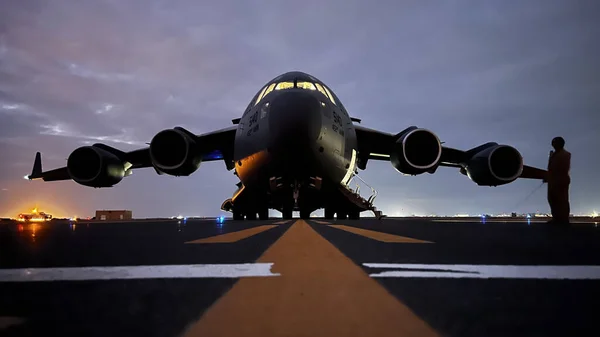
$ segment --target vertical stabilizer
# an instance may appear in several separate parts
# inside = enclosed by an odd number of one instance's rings
[[[28,179],[34,179],[41,178],[42,174],[42,170],[41,153],[37,151],[31,174]]]

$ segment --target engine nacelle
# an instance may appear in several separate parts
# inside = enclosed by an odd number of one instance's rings
[[[510,146],[504,145],[493,145],[481,151],[473,156],[464,170],[466,174],[472,181],[481,186],[497,186],[509,183],[517,179],[521,174],[523,170],[523,159],[519,151]]]
[[[390,154],[390,160],[395,169],[401,173],[409,175],[418,175],[428,171],[435,170],[439,164],[441,156],[442,150],[441,142],[437,136],[429,130],[412,127],[405,130],[395,143],[393,149]]]
[[[161,172],[175,176],[188,176],[197,170],[201,163],[201,156],[198,150],[198,145],[195,140],[193,134],[183,128],[175,127],[177,128],[164,130],[154,136],[150,144],[150,154],[152,162],[155,168]]]
[[[92,187],[111,187],[121,181],[126,174],[126,170],[123,161],[113,154],[95,146],[85,146],[76,149],[69,155],[67,162],[67,169],[70,176],[74,181],[82,185]]]

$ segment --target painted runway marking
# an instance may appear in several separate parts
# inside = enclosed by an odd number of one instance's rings
[[[379,241],[383,242],[392,243],[434,243],[429,241],[420,240],[408,237],[400,236],[381,232],[363,229],[349,226],[341,225],[329,225],[329,227],[335,228],[349,232],[355,234]]]
[[[354,263],[304,221],[296,221],[257,261],[274,261],[273,271],[281,273],[281,277],[267,278],[248,278],[239,280],[229,291],[215,302],[210,309],[206,310],[198,321],[187,327],[184,336],[317,336],[437,336],[435,331],[381,285],[365,273],[362,268]]]
[[[275,225],[286,224],[290,222],[292,220],[283,220],[285,221],[280,221],[273,223]]]
[[[159,279],[182,278],[230,278],[276,276],[280,275],[271,272],[272,263],[248,263],[246,264],[213,264],[179,265],[137,266],[95,267],[37,268],[11,269],[0,269],[0,282],[29,282],[52,281],[77,281],[100,280],[131,279]]]
[[[26,320],[24,318],[16,317],[1,317],[0,315],[0,330],[6,329],[12,326],[17,325],[23,324]]]
[[[322,221],[314,220],[315,223],[319,224],[323,224],[327,225],[331,224],[330,222]]]
[[[264,225],[262,226],[254,227],[249,229],[218,235],[206,238],[185,242],[187,244],[193,244],[216,243],[231,243],[239,241],[250,237],[273,228],[278,227],[277,225]]]
[[[593,280],[600,279],[600,266],[548,266],[536,265],[532,266],[520,265],[467,265],[423,264],[398,264],[376,263],[364,263],[364,267],[375,268],[406,269],[404,270],[393,270],[370,274],[371,277],[424,278],[473,278],[488,279],[492,278],[509,279],[548,279],[563,280],[567,279],[572,280]]]

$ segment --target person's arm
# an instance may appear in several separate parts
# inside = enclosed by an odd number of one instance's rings
[[[546,177],[543,179],[543,183],[547,183],[549,178],[549,176],[551,172],[551,166],[552,158],[554,154],[554,151],[551,150],[549,154],[548,162],[547,167]]]

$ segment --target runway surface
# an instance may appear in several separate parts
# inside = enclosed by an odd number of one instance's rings
[[[363,219],[358,221],[290,220],[266,221],[171,220],[167,221],[107,223],[98,222],[22,224],[0,222],[0,336],[169,336],[539,336],[600,335],[596,309],[600,300],[600,228],[595,223],[575,224],[570,228],[550,228],[544,224],[535,223],[427,220]]]

